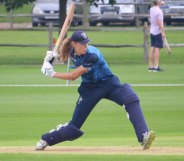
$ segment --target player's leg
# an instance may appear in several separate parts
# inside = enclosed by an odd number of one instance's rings
[[[154,72],[161,71],[162,71],[159,66],[160,51],[161,48],[163,48],[163,44],[162,35],[160,34],[158,35],[156,35],[155,38],[155,45],[154,60],[154,66],[153,70]]]
[[[76,139],[83,135],[83,132],[79,129],[72,125],[68,125],[66,122],[66,124],[57,126],[56,129],[54,129],[50,130],[50,132],[43,134],[40,141],[37,144],[35,149],[38,150],[44,150],[47,146],[51,146],[57,144],[61,142],[67,141],[71,141]]]
[[[96,93],[91,93],[91,95],[87,97],[88,96],[82,95],[81,94],[77,102],[72,118],[69,124],[74,126],[78,128],[79,129],[80,129],[87,118],[95,106],[102,98]]]
[[[139,142],[145,144],[146,143],[144,137],[145,134],[149,133],[149,130],[146,123],[142,110],[140,104],[139,98],[130,86],[129,84],[124,84],[119,88],[117,88],[112,91],[106,98],[111,100],[115,102],[120,105],[125,105],[125,108],[128,114],[128,117],[132,124],[135,130],[135,132]],[[144,144],[143,146],[144,149],[149,148],[151,144],[149,140],[149,145],[145,145],[147,146],[144,148]],[[150,136],[146,138],[150,139],[150,138]],[[153,138],[151,138],[151,139],[155,139]],[[151,141],[152,143],[152,140]]]
[[[126,110],[128,114],[128,117],[131,122],[133,125],[139,142],[142,142],[143,140],[143,133],[149,131],[145,120],[140,106],[140,102],[138,97],[132,89],[129,84],[124,84],[119,88],[117,88],[112,91],[107,97],[107,99],[109,99],[117,103],[118,104],[123,106],[124,105]]]
[[[155,48],[154,55],[154,69],[157,69],[159,66],[159,61],[160,53],[160,49],[159,48]]]
[[[149,55],[149,68],[148,69],[149,71],[153,71],[154,65],[154,59],[155,45],[155,35],[150,34],[150,38],[151,44]]]
[[[138,140],[141,144],[143,147],[143,149],[149,149],[151,145],[155,138],[155,132],[149,130],[146,123],[139,101],[136,101],[131,103],[125,104],[125,108],[128,114],[129,119],[134,127]]]
[[[76,107],[71,120],[70,123],[70,124],[75,126],[80,129],[87,118],[88,116],[91,112],[97,103],[102,99],[106,92],[107,94],[108,92],[105,83],[99,83],[97,84],[92,83],[88,84],[84,84],[79,87],[78,91],[80,95],[78,100],[76,104]]]
[[[90,113],[94,107],[99,101],[102,97],[99,95],[101,95],[100,91],[93,90],[92,92],[84,92],[80,93],[80,96],[77,102],[76,106],[72,119],[69,124],[66,124],[55,129],[50,131],[50,132],[43,135],[42,136],[41,140],[37,143],[36,150],[44,150],[47,145],[51,146],[65,141],[69,141],[74,140],[78,138],[83,135],[83,133],[80,129],[84,122],[87,118]]]
[[[149,59],[149,66],[148,71],[152,71],[154,66],[154,56],[155,48],[153,47],[150,48]]]

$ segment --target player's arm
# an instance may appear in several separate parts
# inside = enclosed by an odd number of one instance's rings
[[[52,65],[48,62],[49,58],[48,60],[44,59],[44,62],[41,69],[42,73],[46,76],[48,76],[52,78],[56,78],[64,80],[74,80],[76,79],[85,73],[86,73],[90,70],[91,70],[92,67],[94,63],[98,61],[98,57],[96,55],[92,54],[91,53],[88,57],[87,55],[83,61],[82,65],[77,68],[71,72],[67,73],[65,73],[55,72]],[[48,55],[47,53],[46,58]]]
[[[165,37],[164,25],[162,20],[157,20],[158,25],[161,31],[162,37]]]
[[[81,65],[82,66],[80,66],[71,72],[67,73],[62,73],[56,72],[54,73],[53,78],[56,78],[64,80],[75,80],[76,79],[85,73],[88,72],[88,68],[86,68]]]
[[[74,80],[79,77],[83,74],[87,72],[88,72],[88,68],[87,68],[83,66],[82,65],[77,68],[73,71],[68,73],[65,73],[55,72],[52,65],[49,62],[45,61],[44,62],[42,66],[41,71],[45,76],[48,76],[52,78],[56,78],[66,80]]]
[[[95,62],[96,63],[98,61],[98,57],[94,54],[89,54],[87,55],[86,55],[82,63],[82,65],[77,68],[73,71],[69,73],[55,73],[53,76],[53,78],[57,78],[67,80],[74,80],[76,79],[85,73],[86,73],[91,70],[91,68]]]
[[[164,25],[163,20],[163,16],[161,15],[159,15],[157,21],[157,23],[159,27],[163,38],[165,37]]]

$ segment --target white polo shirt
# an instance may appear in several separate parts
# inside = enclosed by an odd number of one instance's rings
[[[161,20],[163,22],[164,17],[163,19],[163,13],[161,9],[157,6],[153,6],[152,8],[151,6],[150,13],[150,22],[151,26],[150,29],[150,33],[154,35],[157,35],[161,33],[160,29],[157,23],[157,20]]]

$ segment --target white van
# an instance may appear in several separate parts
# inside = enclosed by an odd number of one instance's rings
[[[104,4],[101,0],[99,0],[96,7],[96,5],[92,5],[90,6],[89,15],[90,15],[89,22],[90,26],[95,26],[98,24],[96,23],[101,23],[106,26],[113,22],[129,22],[132,24],[136,23],[135,22],[135,16],[134,18],[135,10],[134,0],[116,0],[116,4],[112,5],[109,4],[109,0],[104,0]]]

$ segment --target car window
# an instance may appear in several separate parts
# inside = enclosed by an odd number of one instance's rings
[[[116,0],[116,3],[134,3],[134,0]],[[102,0],[104,1],[100,0],[96,3],[99,4],[103,4],[103,1],[105,4],[109,4],[109,0]]]
[[[101,0],[100,0],[95,3],[99,4],[103,4],[103,1]],[[106,4],[110,3],[109,2],[109,0],[104,0],[105,5]]]
[[[134,3],[134,0],[116,0],[117,3]]]

